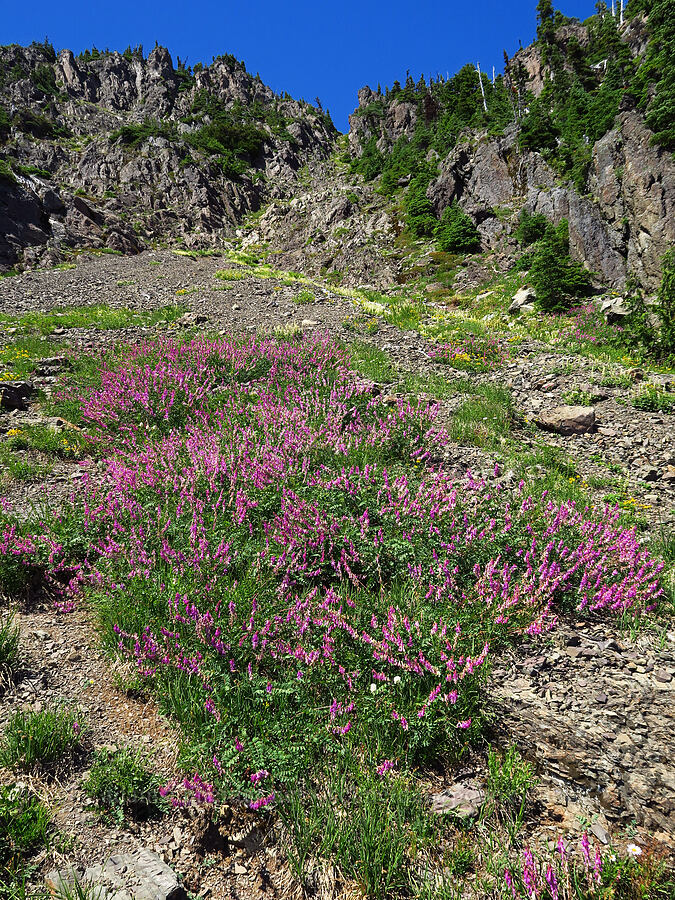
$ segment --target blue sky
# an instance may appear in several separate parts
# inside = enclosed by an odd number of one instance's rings
[[[20,3],[3,0],[5,8],[0,19],[0,44],[32,42],[48,36],[57,49],[68,47],[77,52],[92,46],[122,50],[128,45],[143,44],[147,52],[157,41],[189,63],[208,62],[219,53],[232,53],[273,88],[313,102],[317,95],[330,110],[338,129],[347,130],[347,116],[356,107],[358,89],[365,84],[390,86],[396,78],[403,81],[408,68],[416,81],[420,74],[453,73],[465,63],[479,61],[483,70],[501,69],[504,49],[512,56],[520,43],[529,44],[536,31],[535,0],[440,2],[433,0],[391,0],[383,2],[305,0],[240,2],[229,0],[169,0],[146,2],[142,0],[69,0],[68,4],[44,0]],[[561,11],[583,19],[594,13],[593,0],[567,0]]]

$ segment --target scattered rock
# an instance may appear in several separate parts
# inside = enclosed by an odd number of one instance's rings
[[[31,401],[35,398],[37,391],[31,383],[23,381],[10,382],[0,383],[0,408],[11,411],[14,410],[24,411],[28,409]]]
[[[610,324],[617,322],[630,315],[630,310],[623,297],[611,297],[604,299],[601,303],[600,310],[606,321]]]
[[[523,287],[514,294],[508,310],[509,314],[518,314],[522,312],[530,312],[534,311],[534,302],[536,299],[536,294],[533,288],[529,287]]]

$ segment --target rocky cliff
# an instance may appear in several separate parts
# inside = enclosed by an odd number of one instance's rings
[[[249,211],[257,209],[264,200],[292,192],[299,170],[326,156],[332,149],[335,130],[326,114],[305,103],[278,96],[232,57],[217,57],[210,66],[189,71],[173,62],[167,50],[158,46],[144,59],[142,52],[90,54],[76,58],[68,49],[54,55],[49,45],[41,45],[0,47],[0,267],[56,260],[65,249],[88,247],[134,253],[149,242],[180,238],[188,246],[208,245]]]
[[[645,15],[637,15],[619,27],[609,15],[598,15],[584,24],[568,20],[554,29],[550,46],[539,41],[506,60],[505,74],[492,81],[468,65],[449,81],[397,84],[383,92],[366,87],[359,92],[357,109],[350,118],[349,149],[356,166],[368,178],[380,177],[380,189],[393,196],[397,188],[406,191],[411,178],[423,179],[436,219],[456,200],[478,225],[483,250],[515,248],[511,239],[521,210],[543,214],[556,224],[563,218],[569,221],[570,253],[594,273],[598,282],[621,290],[630,274],[651,291],[659,283],[662,255],[675,244],[675,157],[647,127],[644,108],[655,91],[647,76],[639,82],[651,35]],[[642,82],[644,96],[641,103],[635,90]]]

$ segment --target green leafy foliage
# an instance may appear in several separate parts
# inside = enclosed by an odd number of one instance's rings
[[[648,305],[645,299],[644,292],[635,280],[629,283],[630,294],[628,301],[630,312],[623,325],[620,337],[621,342],[646,357],[663,361],[675,359],[675,250],[669,250],[662,259],[662,277],[655,304]]]
[[[675,395],[669,393],[651,383],[647,383],[641,386],[637,394],[632,398],[630,402],[633,407],[640,410],[652,412],[665,412],[667,413],[675,411]]]
[[[191,147],[212,157],[226,176],[235,179],[241,176],[251,165],[261,151],[266,135],[259,125],[261,121],[268,125],[275,134],[285,140],[293,140],[287,129],[289,121],[281,112],[277,104],[266,104],[256,101],[246,107],[238,101],[228,108],[218,99],[204,89],[197,92],[191,110],[191,114],[185,120],[188,124],[201,123],[205,118],[207,123],[185,136],[185,140]]]
[[[464,129],[486,127],[490,133],[497,134],[514,118],[506,83],[500,75],[493,84],[486,75],[481,76],[488,111],[484,109],[478,72],[473,65],[466,65],[450,80],[439,78],[428,83],[422,77],[416,85],[409,77],[404,88],[396,82],[393,88],[377,95],[374,101],[358,113],[366,122],[371,133],[359,156],[351,161],[351,171],[360,173],[369,181],[381,176],[380,191],[389,197],[398,189],[398,181],[406,176],[425,176],[430,180],[434,167],[427,161],[430,149],[444,157],[454,147]],[[382,118],[388,106],[405,102],[416,105],[417,124],[412,137],[400,137],[388,153],[382,153],[377,147]]]
[[[530,270],[530,280],[535,290],[538,305],[544,312],[559,312],[569,308],[573,299],[585,296],[590,286],[590,276],[581,264],[571,259],[569,253],[569,237],[567,220],[563,219],[556,228],[550,224],[537,244],[531,259]]]
[[[71,132],[67,127],[49,119],[42,115],[31,110],[23,109],[17,112],[14,117],[13,123],[18,130],[26,134],[45,139],[64,137],[70,136]]]
[[[528,113],[522,121],[520,126],[519,141],[521,149],[538,151],[543,150],[552,150],[556,148],[559,135],[559,131],[550,114],[541,101],[533,100],[530,105]]]
[[[148,769],[140,754],[127,747],[114,751],[103,749],[96,753],[88,776],[83,784],[83,789],[95,802],[102,814],[122,822],[127,815],[136,818],[145,817],[160,810],[162,803],[158,792],[161,785],[160,779]]]
[[[80,746],[84,729],[79,715],[75,710],[65,707],[51,709],[47,708],[37,712],[30,710],[19,710],[8,720],[0,747],[0,764],[13,770],[30,771],[38,767],[50,768],[71,756]]]
[[[0,105],[0,143],[4,142],[10,134],[11,121],[8,113],[4,106]]]
[[[42,64],[35,67],[30,76],[33,85],[45,95],[50,96],[57,96],[59,92],[56,83],[56,79],[54,70],[51,65]]]
[[[0,158],[0,181],[10,182],[12,183],[16,181],[15,175],[11,166],[6,160]]]
[[[441,250],[445,252],[472,252],[480,249],[480,236],[477,228],[473,221],[461,208],[456,200],[444,210],[440,221],[434,231]]]
[[[510,82],[517,88],[520,126],[519,141],[521,148],[541,152],[566,177],[571,178],[578,190],[585,191],[592,145],[613,126],[622,96],[629,83],[633,68],[630,50],[619,34],[617,23],[604,6],[588,23],[588,44],[582,45],[576,36],[559,37],[558,26],[566,23],[558,13],[553,14],[551,0],[541,0],[538,6],[538,40],[548,72],[541,96],[535,99],[526,90],[526,76],[515,65],[507,66]]]

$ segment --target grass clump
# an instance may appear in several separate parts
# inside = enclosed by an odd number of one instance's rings
[[[19,629],[12,614],[7,614],[0,621],[0,671],[11,672],[15,667],[18,660],[19,648]]]
[[[303,289],[293,298],[295,303],[299,305],[304,305],[314,303],[315,299],[315,294],[310,291],[306,289]]]
[[[0,786],[0,899],[5,900],[22,900],[26,872],[29,867],[29,858],[48,845],[51,826],[50,816],[46,808],[25,789],[7,786]]]
[[[223,269],[215,272],[215,277],[223,281],[236,281],[245,279],[249,274],[246,270]]]
[[[61,430],[42,425],[28,425],[8,436],[8,446],[13,450],[32,450],[63,459],[80,459],[84,454],[87,444],[86,438],[78,431],[67,427]]]
[[[396,380],[396,371],[389,358],[385,352],[374,346],[361,341],[354,341],[349,348],[349,354],[353,368],[361,374],[375,382],[384,383],[390,383]]]
[[[126,817],[137,818],[145,818],[161,809],[162,803],[159,792],[161,784],[159,778],[148,769],[140,753],[127,748],[111,751],[103,748],[95,754],[90,772],[83,784],[84,791],[95,803],[102,815],[122,823]]]
[[[22,457],[15,454],[9,446],[5,445],[0,445],[0,475],[7,477],[12,480],[27,482],[33,482],[38,481],[51,470],[50,466],[41,464]]]
[[[18,710],[7,723],[0,746],[0,765],[16,771],[30,771],[37,768],[50,769],[55,767],[72,756],[80,748],[84,731],[81,717],[78,711],[65,707],[36,711]]]
[[[387,772],[366,776],[341,765],[334,774],[327,774],[319,784],[307,785],[287,795],[278,809],[286,833],[288,858],[294,875],[301,884],[306,884],[306,876],[316,858],[326,858],[333,861],[345,878],[358,885],[364,896],[378,900],[408,894],[413,883],[414,861],[421,850],[430,844],[434,836],[434,824],[418,792],[410,782]]]
[[[459,443],[482,447],[499,447],[504,440],[508,438],[512,427],[513,417],[512,399],[509,390],[497,385],[488,384],[480,386],[480,395],[465,401],[454,413],[450,431],[452,438]]]
[[[486,791],[487,807],[486,812],[489,816],[493,811],[498,817],[509,820],[518,828],[523,821],[528,794],[536,782],[533,766],[523,759],[515,746],[510,746],[504,754],[492,749],[488,751]]]

